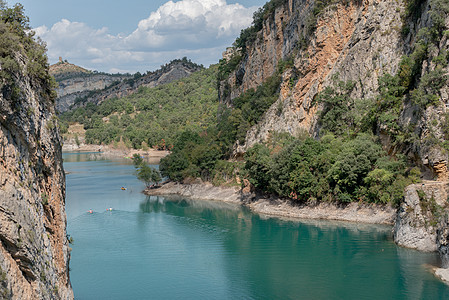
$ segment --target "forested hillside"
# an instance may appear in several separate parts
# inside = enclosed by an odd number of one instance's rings
[[[125,97],[134,93],[141,87],[152,87],[178,80],[204,68],[203,66],[192,62],[185,57],[181,59],[175,59],[164,65],[155,71],[148,71],[145,73],[136,72],[135,74],[111,74],[94,71],[89,71],[77,66],[61,60],[60,62],[50,67],[50,72],[55,78],[58,84],[56,104],[57,110],[61,113],[72,109],[86,106],[88,103],[99,104],[108,99]]]
[[[88,103],[83,107],[64,113],[60,116],[65,125],[75,122],[83,123],[86,130],[86,143],[111,144],[123,143],[130,148],[155,147],[161,149],[170,149],[178,133],[182,130],[188,130],[199,132],[216,122],[218,102],[216,76],[219,66],[213,66],[194,73],[184,79],[152,88],[148,87],[140,87],[137,92],[129,96],[105,100],[98,106],[92,103]]]

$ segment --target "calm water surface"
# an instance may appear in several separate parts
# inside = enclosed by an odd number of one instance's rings
[[[297,222],[263,218],[237,206],[216,202],[194,201],[179,198],[147,197],[141,193],[143,185],[135,179],[133,166],[126,160],[107,160],[94,153],[83,154],[65,153],[64,164],[67,173],[67,200],[68,232],[74,239],[70,273],[76,299],[449,299],[449,288],[434,278],[427,269],[429,265],[439,265],[436,254],[427,254],[398,247],[392,241],[390,227],[318,221]],[[120,186],[127,186],[127,191],[121,191]],[[112,206],[113,211],[105,211]],[[94,214],[87,213],[90,208]]]

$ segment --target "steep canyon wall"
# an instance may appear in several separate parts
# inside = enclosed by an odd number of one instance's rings
[[[29,60],[24,56],[16,55],[19,68],[13,76],[15,94],[8,94],[6,85],[2,85],[0,98],[0,299],[74,299],[69,277],[69,266],[70,250],[66,230],[65,195],[65,176],[62,163],[61,140],[58,130],[54,104],[48,89],[43,87],[39,81],[29,76],[25,71]]]
[[[375,101],[378,94],[379,78],[386,74],[397,74],[402,56],[412,53],[419,29],[432,26],[432,1],[425,2],[416,19],[408,20],[403,17],[407,5],[404,1],[386,0],[337,1],[324,9],[316,18],[316,29],[312,35],[306,31],[315,2],[310,0],[289,0],[276,8],[272,16],[264,19],[263,27],[252,44],[248,45],[241,61],[229,77],[220,83],[220,102],[232,108],[232,100],[251,88],[255,88],[275,73],[281,61],[293,60],[293,67],[283,71],[279,98],[264,115],[262,119],[247,132],[245,143],[235,145],[235,154],[239,155],[256,143],[266,141],[272,132],[287,132],[295,136],[305,131],[314,136],[319,135],[318,113],[323,107],[313,101],[326,86],[333,86],[336,79],[346,82],[351,80],[355,85],[350,97]],[[437,105],[430,106],[418,114],[416,106],[408,101],[404,102],[401,114],[401,123],[415,126],[414,133],[418,138],[405,149],[394,148],[388,136],[383,134],[381,127],[378,133],[385,147],[391,151],[407,153],[423,170],[427,178],[447,179],[447,153],[437,145],[428,143],[430,137],[443,140],[444,136],[440,124],[445,117],[449,93],[447,83],[439,92],[440,98]],[[438,46],[431,49],[427,59],[422,62],[422,73],[436,69],[433,60],[448,49],[447,34],[441,38]],[[404,34],[403,26],[408,26],[408,33]],[[447,65],[444,70],[447,74]]]

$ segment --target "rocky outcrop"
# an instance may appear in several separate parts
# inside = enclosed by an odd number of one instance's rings
[[[315,40],[312,40],[306,51],[295,58],[294,63],[298,73],[302,74],[294,85],[289,84],[289,80],[296,74],[284,74],[284,83],[281,88],[280,97],[267,113],[262,121],[248,132],[246,143],[240,150],[243,151],[257,142],[263,141],[268,137],[267,133],[271,131],[284,131],[296,135],[303,131],[313,134],[318,130],[316,121],[318,107],[311,104],[314,98],[324,87],[333,85],[333,76],[337,74],[339,79],[345,81],[351,80],[359,83],[354,92],[354,97],[371,97],[377,88],[377,79],[384,71],[391,72],[384,67],[395,68],[402,54],[395,51],[401,34],[393,28],[400,28],[400,11],[397,11],[398,5],[396,1],[369,1],[377,4],[365,2],[359,6],[353,2],[347,6],[341,5],[331,8],[322,15],[318,22]],[[392,31],[387,36],[384,32],[388,30]]]
[[[57,102],[57,110],[60,112],[68,111],[71,107],[80,107],[89,103],[99,104],[107,99],[124,97],[137,92],[140,87],[155,87],[159,85],[166,84],[188,76],[194,72],[201,70],[202,67],[185,59],[183,60],[175,60],[158,70],[153,72],[149,72],[144,75],[137,74],[133,75],[116,75],[97,73],[80,74],[76,76],[62,79],[62,73],[56,78],[59,85],[57,90],[58,94]]]
[[[291,57],[294,61],[294,68],[283,74],[283,83],[279,99],[267,113],[262,122],[248,132],[246,143],[241,149],[243,151],[255,143],[266,139],[269,130],[284,131],[295,134],[303,130],[313,133],[315,126],[316,107],[312,107],[312,100],[323,87],[333,84],[332,78],[336,73],[342,81],[352,80],[360,83],[355,90],[356,97],[373,95],[377,88],[377,79],[382,73],[395,71],[403,52],[398,50],[401,38],[399,31],[401,27],[400,15],[403,9],[398,1],[348,1],[344,4],[336,4],[328,7],[317,19],[317,27],[306,48],[302,49],[300,44],[305,34],[303,30],[309,18],[313,1],[291,0],[284,5],[277,8],[273,18],[265,21],[264,28],[237,69],[227,80],[231,90],[228,97],[221,96],[221,101],[232,105],[232,99],[249,89],[256,87],[275,72],[279,61]],[[236,84],[236,76],[244,70],[240,85]]]
[[[384,72],[395,72],[400,59],[404,52],[401,46],[401,15],[403,8],[401,2],[372,0],[366,1],[348,1],[330,6],[319,16],[315,33],[310,39],[308,46],[304,49],[300,49],[300,43],[305,34],[302,29],[306,26],[313,1],[291,0],[286,4],[276,9],[273,19],[267,19],[256,41],[239,67],[229,78],[227,83],[231,88],[228,98],[221,96],[222,101],[232,106],[232,99],[250,88],[256,87],[275,72],[279,61],[291,57],[294,61],[294,68],[284,72],[279,98],[266,113],[262,121],[248,131],[245,144],[238,147],[235,152],[244,152],[255,143],[265,141],[273,131],[286,132],[295,135],[305,131],[313,134],[318,130],[316,121],[318,107],[311,104],[313,100],[325,86],[332,86],[334,74],[342,81],[355,81],[357,85],[353,93],[353,97],[372,97],[376,92],[378,79]],[[240,85],[236,84],[237,73],[243,69],[244,73]]]
[[[93,91],[102,90],[114,83],[122,81],[131,77],[123,75],[124,76],[101,74],[90,73],[86,74],[79,74],[74,77],[61,80],[58,81],[58,87],[56,91],[58,95],[57,102],[57,111],[62,112],[69,110],[71,106],[75,103],[76,99],[86,97]]]
[[[449,269],[443,268],[435,268],[434,273],[434,274],[444,282],[449,285]]]
[[[449,204],[447,200],[449,193],[449,185],[445,182],[424,182],[426,183],[410,185],[406,188],[405,195],[405,200],[401,205],[398,211],[394,229],[394,239],[397,244],[406,247],[428,252],[437,250],[444,256],[449,255],[449,224],[448,220],[449,212]]]
[[[347,221],[360,223],[379,224],[384,224],[389,225],[393,224],[396,212],[395,209],[387,205],[364,204],[354,203],[346,205],[337,205],[330,203],[322,203],[313,205],[309,203],[302,205],[296,206],[290,201],[276,198],[258,197],[251,193],[246,193],[238,187],[218,187],[208,183],[199,183],[183,184],[170,182],[155,189],[148,189],[144,192],[148,195],[177,195],[191,198],[197,200],[210,200],[237,203],[244,205],[256,213],[266,216],[297,219],[309,219],[332,220]]]
[[[51,65],[49,70],[51,75],[56,79],[58,86],[56,90],[58,98],[56,104],[57,111],[62,112],[69,110],[70,106],[72,106],[78,98],[83,98],[89,95],[90,92],[101,90],[114,83],[118,83],[133,76],[126,74],[110,74],[94,72],[88,70],[76,65],[70,63],[66,61],[64,62],[61,57],[59,62],[53,65]]]
[[[69,266],[70,250],[66,230],[65,195],[65,176],[62,163],[61,140],[58,130],[54,106],[48,91],[35,79],[26,74],[27,57],[17,55],[16,59],[20,69],[13,75],[16,94],[0,93],[0,299],[74,299],[69,277]]]
[[[81,67],[74,64],[69,63],[67,60],[65,61],[62,60],[62,57],[59,57],[59,62],[50,66],[49,69],[50,74],[58,81],[59,81],[73,77],[90,74],[92,72],[86,69]]]

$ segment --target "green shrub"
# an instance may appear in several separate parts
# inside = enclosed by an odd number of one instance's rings
[[[354,107],[354,101],[350,96],[350,95],[355,85],[351,82],[334,81],[334,87],[327,87],[315,98],[315,102],[323,104],[323,109],[320,113],[319,118],[319,122],[323,130],[340,135],[347,131],[348,128],[354,123],[351,112]]]
[[[44,206],[47,205],[48,205],[49,201],[48,203],[48,195],[46,193],[42,193],[41,196],[41,201]]]
[[[269,172],[271,169],[271,163],[272,163],[269,150],[265,145],[257,144],[248,150],[245,154],[245,163],[244,168],[245,172],[248,177],[251,184],[255,187],[262,190],[269,186],[270,176]]]
[[[222,59],[219,62],[219,66],[218,70],[217,81],[219,82],[227,78],[230,73],[235,70],[241,61],[242,60],[242,56],[240,53],[236,52],[231,58],[229,61]]]
[[[4,1],[0,1],[0,8],[0,76],[3,80],[0,87],[4,97],[16,101],[20,98],[20,92],[18,92],[17,81],[27,75],[33,85],[43,90],[42,95],[45,100],[55,100],[55,83],[53,79],[49,74],[49,65],[47,60],[45,44],[39,39],[34,39],[34,33],[31,29],[28,18],[24,13],[24,9],[22,4],[15,4],[12,8],[8,7]],[[23,58],[24,68],[20,66],[17,58],[19,54]]]
[[[212,176],[212,182],[215,186],[228,185],[233,185],[233,186],[237,185],[236,179],[239,174],[242,164],[241,162],[230,161],[224,160],[217,160]]]
[[[403,158],[391,159],[372,135],[362,134],[350,139],[335,138],[332,134],[325,136],[319,141],[308,138],[304,140],[294,139],[280,151],[270,153],[271,149],[263,145],[256,145],[249,150],[245,156],[245,165],[242,172],[256,188],[267,193],[272,193],[298,201],[304,202],[310,199],[316,199],[320,201],[327,201],[331,200],[341,202],[364,201],[397,205],[402,201],[405,186],[419,179],[419,174],[414,171],[406,175],[406,164]]]

